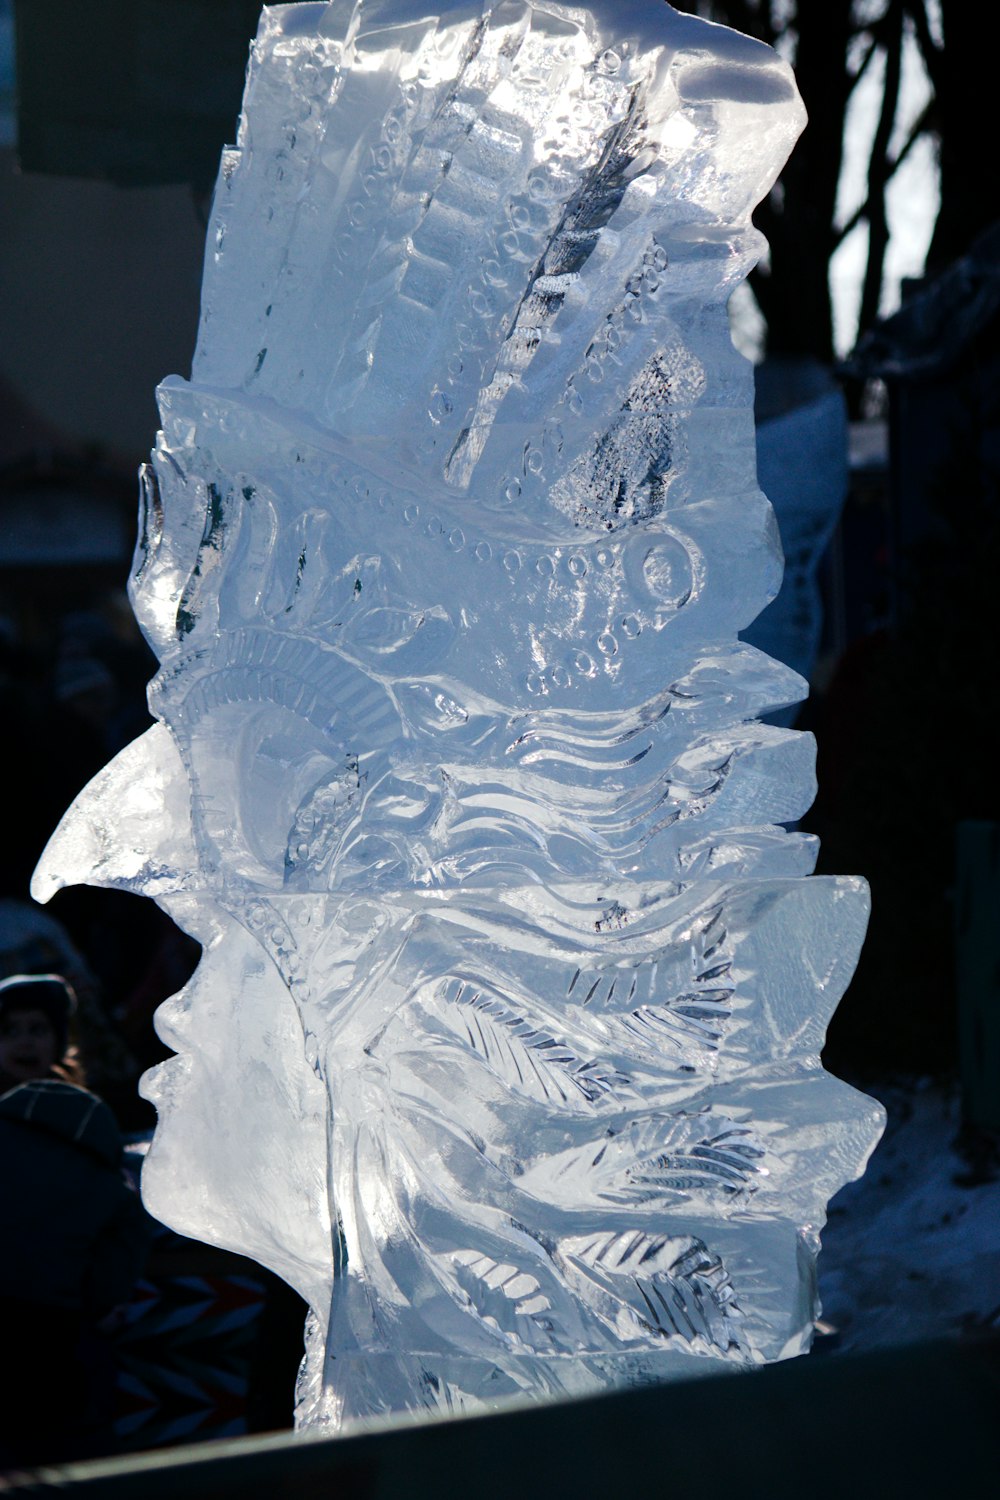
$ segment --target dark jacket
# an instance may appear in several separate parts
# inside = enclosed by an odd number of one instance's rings
[[[121,1166],[122,1140],[111,1110],[95,1095],[65,1082],[48,1079],[22,1084],[0,1097],[0,1295],[61,1307],[96,1320],[126,1298],[141,1271],[148,1239],[148,1219]]]

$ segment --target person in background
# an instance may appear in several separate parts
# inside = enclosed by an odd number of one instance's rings
[[[8,1382],[0,1413],[0,1467],[57,1461],[109,1451],[114,1367],[95,1355],[95,1342],[114,1326],[144,1263],[150,1223],[122,1166],[122,1138],[111,1110],[98,1097],[68,1079],[72,1061],[67,1046],[72,993],[58,975],[18,976],[0,983],[0,1241],[0,1323]]]
[[[27,975],[17,974],[0,982],[0,1096],[18,1085],[37,1079],[55,1078],[81,1086],[85,1081],[79,1058],[69,1042],[70,1022],[76,1007],[75,993],[68,981],[58,974]]]
[[[48,976],[68,991],[71,1050],[64,1053],[56,1074],[89,1087],[111,1107],[124,1131],[145,1127],[152,1120],[152,1106],[139,1098],[135,1088],[141,1071],[169,1053],[156,1043],[150,1018],[154,1005],[142,1016],[148,1037],[139,1029],[139,1039],[152,1055],[141,1065],[109,1004],[110,997],[132,986],[135,971],[141,973],[162,929],[174,926],[168,917],[152,904],[120,892],[81,890],[76,913],[89,951],[99,953],[103,972],[97,974],[63,925],[33,902],[0,896],[0,980],[12,974],[16,992],[6,991],[7,1008],[28,1003],[35,996],[19,989],[19,980],[35,981]],[[50,997],[58,1030],[62,1026],[63,1003],[55,992]],[[184,985],[190,970],[156,997],[156,1003]]]

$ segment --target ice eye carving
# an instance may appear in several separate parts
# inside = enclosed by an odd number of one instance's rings
[[[54,837],[36,877],[37,895],[81,878],[152,893],[204,943],[202,968],[160,1022],[180,1056],[145,1081],[161,1115],[143,1186],[154,1211],[183,1230],[256,1256],[301,1289],[312,1306],[298,1420],[341,1427],[396,1409],[468,1410],[518,1394],[553,1396],[690,1373],[694,1359],[753,1365],[807,1348],[814,1310],[813,1265],[827,1198],[862,1167],[880,1129],[879,1109],[817,1067],[826,1022],[850,977],[867,921],[863,881],[812,878],[813,841],[790,830],[814,792],[810,738],[758,721],[804,692],[799,678],[736,638],[779,587],[781,552],[754,467],[751,373],[730,343],[724,303],[763,247],[749,217],[788,153],[804,118],[788,68],[763,46],[650,1],[551,6],[530,0],[427,14],[398,0],[337,0],[265,10],[254,45],[237,145],[225,151],[213,209],[193,377],[160,386],[163,427],[144,475],[133,607],[161,662],[150,696],[159,724],[91,783]]]

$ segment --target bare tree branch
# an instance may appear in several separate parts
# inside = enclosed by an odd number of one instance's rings
[[[872,145],[868,171],[868,211],[869,237],[868,256],[862,291],[859,329],[864,330],[872,324],[878,316],[884,272],[885,255],[889,238],[886,202],[886,187],[888,179],[888,147],[895,121],[901,79],[905,0],[891,0],[885,17],[886,71],[881,110]]]
[[[852,84],[852,91],[860,82],[864,76],[872,60],[876,53],[878,45],[876,39],[872,37],[857,72],[853,75]]]
[[[888,185],[896,171],[903,163],[916,143],[927,131],[931,121],[934,117],[936,101],[933,97],[928,102],[912,126],[904,143],[893,160],[885,164],[884,186]],[[866,195],[865,199],[842,226],[834,231],[834,247],[838,247],[861,221],[868,218],[871,198]]]
[[[908,0],[905,9],[913,22],[917,41],[923,61],[936,93],[940,91],[942,68],[942,48],[935,42],[931,34],[926,9],[925,0]]]

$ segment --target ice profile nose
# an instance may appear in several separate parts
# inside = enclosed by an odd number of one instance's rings
[[[44,905],[60,888],[80,884],[117,888],[152,897],[176,890],[182,881],[188,890],[197,862],[191,830],[189,786],[181,759],[167,728],[159,722],[126,747],[85,786],[64,815],[41,855],[31,882],[31,895]]]

